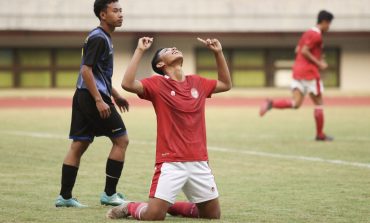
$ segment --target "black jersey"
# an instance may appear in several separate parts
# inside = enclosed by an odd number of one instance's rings
[[[90,32],[84,43],[82,54],[82,59],[81,66],[86,65],[92,67],[92,71],[95,79],[96,85],[99,91],[110,97],[112,93],[112,86],[113,64],[113,46],[111,38],[109,34],[104,31],[100,26]],[[83,79],[82,75],[80,70],[77,82],[77,89],[87,89],[86,84]]]

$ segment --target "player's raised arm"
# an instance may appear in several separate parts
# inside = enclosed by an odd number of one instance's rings
[[[215,57],[217,66],[218,74],[218,79],[216,87],[213,93],[223,92],[227,91],[231,89],[232,85],[230,74],[224,55],[223,55],[221,43],[216,39],[207,39],[205,40],[197,37],[198,41],[202,42],[205,46],[214,52]]]
[[[127,91],[138,94],[142,94],[143,92],[143,87],[140,81],[136,80],[136,74],[138,66],[144,53],[147,49],[149,49],[152,44],[153,40],[153,38],[147,37],[143,37],[138,40],[138,44],[133,56],[127,68],[125,73],[121,84],[122,88],[126,90]]]

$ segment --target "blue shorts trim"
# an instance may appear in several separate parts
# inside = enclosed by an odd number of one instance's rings
[[[116,134],[111,135],[110,137],[115,138],[125,135],[129,134],[127,133],[127,129],[126,131],[120,132]]]
[[[93,142],[94,138],[95,137],[87,136],[69,136],[69,139],[72,139],[74,141],[88,141]]]

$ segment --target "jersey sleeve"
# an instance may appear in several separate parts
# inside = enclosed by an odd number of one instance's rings
[[[309,48],[310,49],[311,49],[320,44],[320,36],[316,34],[313,33],[308,35],[307,36],[304,41],[303,44],[303,45],[307,45]]]
[[[143,93],[137,95],[141,98],[149,101],[153,101],[158,90],[158,79],[156,76],[152,76],[152,77],[145,78],[139,81],[142,83],[143,87]]]
[[[217,80],[204,78],[198,75],[196,75],[200,80],[202,88],[204,89],[204,93],[207,98],[209,98],[211,97],[213,92],[215,89],[217,84]]]
[[[84,63],[82,64],[93,67],[97,62],[100,56],[104,53],[106,45],[106,43],[103,37],[98,37],[100,36],[89,39],[87,42],[84,51]]]

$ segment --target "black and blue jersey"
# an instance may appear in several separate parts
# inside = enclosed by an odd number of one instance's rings
[[[84,43],[82,54],[82,59],[81,66],[86,65],[92,67],[92,70],[98,90],[106,95],[110,97],[112,93],[112,86],[113,64],[113,46],[111,38],[109,34],[104,31],[101,27],[97,27],[90,32]],[[77,82],[77,89],[87,89],[85,81],[83,79],[81,71],[80,71]]]

